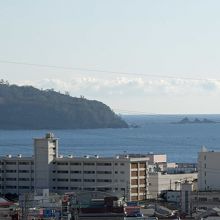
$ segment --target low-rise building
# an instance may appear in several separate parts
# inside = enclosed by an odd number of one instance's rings
[[[180,190],[180,184],[186,180],[192,181],[196,179],[197,179],[197,173],[187,173],[173,174],[169,174],[160,172],[156,172],[154,173],[150,173],[149,176],[149,198],[154,198],[154,199],[158,198],[158,197],[162,191],[169,190]]]

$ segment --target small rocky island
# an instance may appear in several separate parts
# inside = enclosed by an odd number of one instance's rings
[[[218,123],[214,121],[206,118],[201,119],[195,118],[194,120],[190,120],[188,117],[184,117],[183,119],[177,122],[174,123],[177,124],[195,124],[210,123]]]

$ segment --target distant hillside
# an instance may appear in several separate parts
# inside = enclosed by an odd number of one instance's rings
[[[124,128],[128,127],[127,123],[124,121],[117,115],[106,105],[98,101],[92,100],[88,100],[84,98],[77,98],[66,95],[50,90],[40,90],[30,86],[23,86],[11,85],[0,82],[0,129],[74,129],[97,128]]]

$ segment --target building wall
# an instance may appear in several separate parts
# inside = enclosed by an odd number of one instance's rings
[[[200,209],[207,210],[211,208],[218,207],[220,206],[220,191],[193,191],[191,194],[191,208],[193,213],[196,209]]]
[[[92,157],[88,158],[84,157],[75,158],[65,157],[57,157],[52,162],[43,166],[51,166],[50,172],[46,174],[50,179],[49,184],[50,182],[49,188],[52,192],[63,193],[71,191],[83,192],[90,191],[103,191],[123,197],[124,197],[128,200],[144,200],[148,194],[148,169],[147,162],[148,158],[131,158],[127,157],[121,158],[116,157],[106,158],[102,158]],[[33,157],[13,157],[9,158],[3,156],[0,160],[0,177],[1,193],[5,194],[10,193],[23,194],[21,193],[34,191],[34,181],[35,183],[39,182],[33,178],[39,177],[34,174],[36,165],[34,165],[35,161]],[[35,189],[39,189],[39,187],[35,188]]]
[[[35,173],[34,171],[35,178],[34,176],[35,182],[35,189],[43,189],[50,188],[51,183],[50,182],[51,179],[50,176],[51,171],[52,167],[52,162],[58,155],[58,140],[52,136],[54,135],[50,133],[49,133],[43,138],[35,138],[34,141],[34,157]]]
[[[57,192],[76,191],[109,191],[109,192],[113,191],[122,195],[128,194],[127,190],[129,183],[130,164],[129,160],[125,159],[101,158],[89,157],[91,158],[58,158],[53,162],[52,179],[52,190]]]
[[[220,168],[219,164],[220,158],[220,152],[200,152],[198,158],[198,188],[200,191],[207,190],[220,190]]]
[[[135,201],[140,200],[144,200],[148,198],[148,177],[149,179],[148,170],[148,164],[146,160],[134,161],[131,163],[130,164],[130,187],[131,197],[130,195],[130,200]]]
[[[149,159],[149,164],[162,163],[166,163],[167,161],[167,155],[165,154],[146,154],[146,155]]]
[[[5,157],[1,157],[0,160],[0,192],[3,194],[10,193],[14,193],[18,194],[26,192],[33,191],[34,189],[34,167],[33,158],[29,157],[21,157],[20,155],[17,157],[10,157],[12,156]]]
[[[152,198],[157,198],[158,195],[164,190],[180,190],[180,183],[186,180],[190,180],[197,179],[197,173],[181,174],[163,174],[160,172],[156,173],[151,173],[149,176],[149,197]]]
[[[187,213],[189,216],[191,213],[191,196],[193,189],[193,183],[191,183],[187,181],[182,184],[181,185],[181,203],[180,201],[181,210],[183,213]]]
[[[148,181],[149,177],[148,172],[148,162],[149,158],[145,155],[139,156],[123,155],[115,157],[100,157],[96,156],[76,157],[64,157],[58,156],[58,140],[49,132],[44,138],[34,138],[34,157],[13,157],[9,156],[0,158],[0,189],[2,194],[11,193],[21,194],[25,192],[29,192],[42,189],[49,189],[53,192],[63,193],[71,191],[83,192],[94,191],[103,191],[119,195],[128,200],[145,200],[148,196]]]
[[[180,204],[180,196],[181,192],[179,190],[177,191],[169,190],[165,192],[166,200],[168,202],[174,203],[178,205]]]

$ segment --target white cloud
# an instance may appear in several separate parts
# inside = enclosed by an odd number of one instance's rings
[[[112,96],[116,95],[125,96],[129,95],[130,96],[146,96],[150,95],[157,96],[179,96],[190,95],[195,94],[193,95],[205,94],[210,93],[211,94],[220,92],[220,81],[216,80],[195,80],[173,79],[152,79],[150,80],[139,77],[140,78],[135,78],[119,77],[112,79],[102,79],[94,77],[80,77],[76,78],[72,78],[71,80],[51,79],[47,78],[39,81],[34,82],[28,81],[23,81],[18,84],[30,84],[39,88],[48,89],[52,88],[58,91],[64,92],[68,91],[74,96],[80,95],[99,96]]]
[[[21,81],[16,83],[21,85],[25,85],[29,84],[41,89],[48,89],[52,88],[63,93],[67,91],[73,96],[78,97],[82,95],[89,99],[95,99],[103,102],[120,112],[123,112],[127,110],[131,110],[135,112],[158,113],[216,113],[220,112],[220,108],[218,101],[220,94],[220,81],[216,80],[195,80],[173,79],[148,79],[141,77],[134,78],[124,77],[120,77],[107,79],[95,77],[77,77],[70,79],[61,79],[57,78],[53,79],[48,78],[37,81]]]

